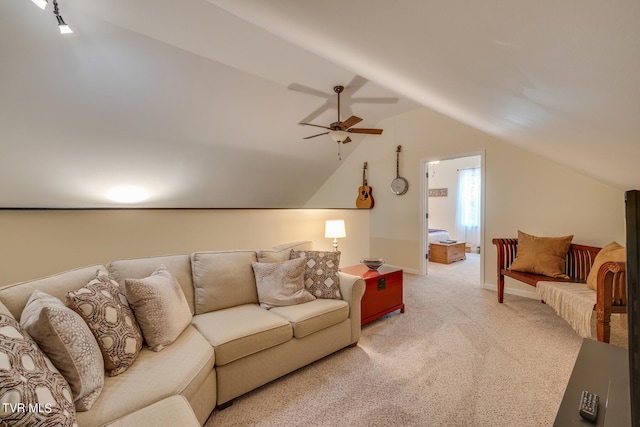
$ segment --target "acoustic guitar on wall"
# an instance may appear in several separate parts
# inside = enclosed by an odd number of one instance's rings
[[[367,185],[367,162],[365,162],[363,168],[363,185],[359,187],[358,194],[356,201],[356,207],[363,209],[369,209],[373,208],[374,204],[374,200],[372,196],[372,188]]]

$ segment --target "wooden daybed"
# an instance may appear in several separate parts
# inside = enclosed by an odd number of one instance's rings
[[[565,273],[570,279],[553,278],[537,274],[514,271],[509,269],[515,258],[517,250],[518,238],[494,238],[491,242],[497,246],[497,272],[498,302],[503,304],[504,294],[504,278],[508,277],[536,287],[539,282],[561,282],[584,283],[586,289],[586,281],[597,254],[601,248],[576,244],[571,244],[566,257]],[[604,262],[598,271],[597,280],[597,294],[596,303],[593,308],[597,315],[597,340],[603,342],[609,342],[610,334],[610,318],[612,313],[627,313],[626,302],[627,297],[626,284],[626,264],[622,262]]]

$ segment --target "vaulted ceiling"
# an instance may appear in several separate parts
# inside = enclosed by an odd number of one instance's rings
[[[417,108],[429,108],[622,189],[640,188],[637,160],[640,154],[640,3],[635,0],[604,2],[598,0],[482,1],[361,0],[308,2],[289,0],[59,0],[61,14],[75,33],[60,36],[50,6],[44,12],[26,0],[0,1],[0,207],[97,207],[122,206],[106,198],[111,186],[136,185],[147,188],[150,197],[134,206],[155,207],[301,207],[339,166],[337,145],[326,136],[305,140],[301,138],[323,130],[297,125],[304,121],[327,125],[337,119],[333,85],[344,84],[342,120],[352,113],[364,119],[358,126],[374,128],[380,120]],[[366,137],[358,134],[341,152],[343,159],[350,154]]]

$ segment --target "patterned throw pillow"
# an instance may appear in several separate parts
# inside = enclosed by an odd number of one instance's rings
[[[300,258],[305,258],[305,287],[311,294],[317,298],[330,299],[343,299],[340,292],[339,273],[339,269],[340,251],[298,251],[292,250],[290,255],[291,259]]]
[[[305,289],[304,280],[305,266],[305,260],[301,258],[291,260],[282,262],[260,263],[253,262],[252,265],[254,272],[260,306],[267,309],[280,306],[286,306],[304,303],[315,300],[315,297]]]
[[[67,382],[37,345],[12,317],[0,313],[0,425],[40,426],[45,427],[77,426],[76,415],[71,390]]]
[[[116,282],[109,277],[107,273],[98,270],[97,276],[84,287],[67,294],[67,305],[81,316],[85,321],[94,335],[101,350],[109,376],[115,376],[123,372],[133,364],[141,349],[143,341],[142,334],[124,293]]]
[[[91,331],[80,316],[62,303],[59,299],[40,291],[35,290],[29,299],[21,315],[20,324],[24,329],[34,340],[68,382],[71,388],[77,411],[88,411],[101,393],[104,383],[104,361],[99,347]]]
[[[149,277],[141,279],[125,279],[124,284],[125,292],[149,349],[153,351],[160,351],[175,341],[185,328],[191,323],[192,315],[183,291],[176,278],[167,270],[165,266],[161,265]]]

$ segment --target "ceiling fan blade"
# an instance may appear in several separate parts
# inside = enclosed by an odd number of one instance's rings
[[[326,93],[316,89],[297,83],[293,83],[288,86],[288,89],[319,97],[329,99],[334,95],[330,93]]]
[[[351,137],[347,137],[344,141],[341,142],[344,144],[348,143],[352,141],[350,138]]]
[[[322,133],[306,137],[302,138],[305,139],[310,139],[318,136],[325,135],[326,135],[330,132],[326,132]]]
[[[347,132],[353,133],[366,134],[374,134],[378,135],[383,133],[383,129],[360,128],[350,128],[352,129],[347,129]]]
[[[331,130],[331,128],[326,126],[318,125],[310,123],[299,123],[299,125],[304,125],[318,127],[326,129]]]
[[[361,97],[355,98],[351,98],[352,103],[356,103],[379,104],[396,104],[399,102],[399,98],[387,97]]]
[[[340,127],[343,129],[347,129],[362,121],[362,119],[358,117],[354,116],[352,116],[340,123]]]

